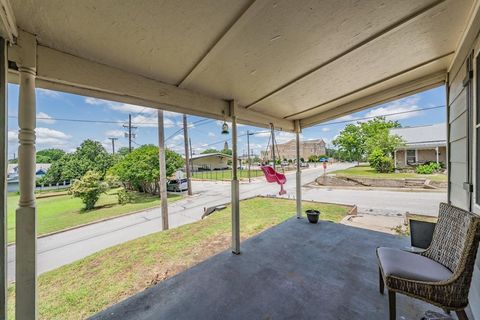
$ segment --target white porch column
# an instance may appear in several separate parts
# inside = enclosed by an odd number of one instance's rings
[[[302,200],[301,181],[300,150],[300,135],[301,129],[299,120],[295,121],[296,143],[296,162],[297,160],[296,167],[296,212],[297,218],[301,218],[302,216]]]
[[[22,32],[18,39],[18,46],[21,50],[21,59],[17,63],[19,74],[19,97],[18,120],[19,129],[18,166],[20,195],[19,206],[16,212],[16,319],[23,320],[37,319],[36,245],[36,208],[34,191],[36,178],[35,171],[36,167],[35,146],[36,111],[35,90],[36,60],[36,40],[33,35]]]
[[[438,145],[435,149],[436,153],[436,163],[439,164],[439,149]]]
[[[397,166],[397,150],[394,150],[394,167],[396,170]]]
[[[169,230],[168,207],[168,198],[166,186],[167,181],[166,178],[166,171],[165,148],[164,120],[164,114],[163,110],[158,110],[157,115],[158,124],[159,156],[160,184],[159,187],[159,192],[161,199],[162,225],[162,230]]]
[[[232,252],[235,254],[240,254],[240,233],[239,190],[239,182],[237,174],[238,159],[237,148],[237,131],[236,114],[236,110],[237,106],[236,101],[230,101],[230,115],[232,122],[232,170],[231,193],[232,221]]]
[[[6,55],[6,40],[0,37],[0,129],[2,133],[0,141],[0,148],[1,152],[0,157],[0,194],[1,198],[0,213],[0,279],[1,286],[0,291],[0,319],[7,319],[7,289],[8,285],[7,278],[7,187],[7,182],[8,154],[7,150],[8,142],[8,121],[7,92],[6,68],[7,64]]]

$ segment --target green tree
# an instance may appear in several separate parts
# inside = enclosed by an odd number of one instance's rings
[[[103,180],[107,170],[114,164],[114,158],[105,149],[100,142],[91,140],[85,140],[76,150],[74,153],[68,154],[64,154],[61,158],[54,162],[43,178],[41,183],[52,184],[63,181],[67,181],[80,178],[88,171],[92,170],[98,172]]]
[[[215,153],[219,153],[221,152],[216,149],[212,148],[209,148],[200,153],[203,154],[210,154]]]
[[[61,158],[65,155],[65,151],[64,151],[60,149],[53,148],[49,148],[51,149],[46,149],[38,151],[36,154],[36,162],[39,163],[52,163],[59,160]]]
[[[366,157],[368,158],[374,150],[379,149],[386,156],[391,156],[394,150],[403,144],[403,140],[397,135],[390,135],[390,129],[399,127],[401,125],[396,121],[388,121],[383,117],[377,117],[366,122],[359,122],[356,124],[349,124],[341,131],[338,137],[332,142],[338,149],[337,154],[340,159],[351,161],[359,161]]]
[[[116,152],[116,155],[118,155],[122,157],[127,155],[128,153],[129,155],[129,148],[127,147],[123,147],[119,148]]]
[[[105,192],[108,187],[106,183],[101,181],[102,175],[98,172],[89,170],[79,179],[74,181],[72,185],[68,191],[75,197],[81,198],[83,203],[85,204],[85,210],[89,210],[93,209],[101,194]]]
[[[345,160],[352,161],[360,161],[364,155],[365,151],[365,141],[362,130],[360,125],[348,124],[339,134],[333,141],[333,144],[337,147],[339,152]]]
[[[220,152],[227,155],[230,155],[230,157],[233,153],[232,149],[225,149]]]
[[[319,161],[319,157],[315,155],[310,155],[308,158],[308,162],[317,162]]]
[[[117,176],[127,188],[133,189],[141,192],[154,193],[158,192],[159,173],[159,150],[157,146],[151,145],[143,145],[130,153],[123,158],[109,170],[109,174]],[[166,164],[166,175],[169,176],[173,175],[175,171],[184,166],[184,159],[177,153],[171,150],[167,149],[165,150]]]
[[[376,149],[381,149],[384,155],[391,156],[396,148],[400,147],[404,143],[401,137],[397,135],[390,134],[390,129],[400,127],[399,121],[388,121],[383,117],[376,117],[376,118],[360,124],[361,130],[365,140],[364,143],[364,147],[367,154],[369,155]]]

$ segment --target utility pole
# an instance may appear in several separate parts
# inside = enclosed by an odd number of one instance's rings
[[[253,133],[250,133],[247,129],[247,149],[248,167],[248,176],[249,184],[251,181],[251,163],[250,152],[250,148],[249,139],[250,135],[253,135]]]
[[[189,143],[190,153],[190,159],[193,159],[193,151],[190,137],[189,139]],[[193,161],[191,161],[191,172],[193,172]]]
[[[115,141],[119,139],[114,137],[110,137],[107,139],[110,139],[112,143],[112,154],[115,155]]]
[[[272,149],[272,153],[273,165],[273,169],[276,170],[276,165],[275,148],[275,133],[273,124],[271,122],[270,127],[271,125],[271,131]]]
[[[128,128],[128,133],[125,133],[126,137],[128,137],[129,141],[129,152],[133,151],[132,150],[132,138],[135,138],[135,134],[132,134],[132,129],[137,129],[137,127],[133,126],[132,125],[131,118],[131,114],[129,114],[129,120],[128,125],[123,125],[124,128]]]
[[[157,116],[158,122],[158,127],[159,161],[160,178],[159,187],[159,192],[161,200],[162,229],[163,230],[169,230],[168,210],[167,187],[166,171],[165,148],[164,118],[163,110],[158,110]]]
[[[190,164],[189,143],[188,130],[187,115],[183,113],[183,124],[184,138],[185,156],[186,166],[185,164],[186,169],[188,193],[188,195],[192,195],[191,176]]]

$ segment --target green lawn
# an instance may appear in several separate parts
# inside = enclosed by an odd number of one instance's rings
[[[117,189],[113,189],[102,195],[96,205],[95,209],[88,211],[82,211],[83,204],[79,198],[74,198],[70,195],[62,195],[50,197],[45,197],[37,199],[37,231],[38,235],[52,232],[98,220],[160,205],[160,199],[156,196],[134,193],[133,202],[123,205],[119,205],[116,193]],[[8,241],[12,243],[15,239],[15,210],[18,206],[19,195],[11,192],[8,196]],[[174,201],[180,199],[181,195],[175,195],[169,194],[169,200]]]
[[[447,174],[438,174],[422,175],[414,173],[377,173],[374,169],[367,165],[362,165],[354,167],[348,169],[331,172],[339,176],[356,177],[370,178],[387,179],[393,179],[416,178],[424,178],[429,179],[433,181],[447,181]]]
[[[232,175],[231,170],[215,170],[209,171],[192,172],[192,178],[198,179],[215,180],[231,180]],[[238,170],[238,179],[248,179],[248,170]],[[251,170],[251,178],[260,177],[258,176],[263,176],[263,172],[260,170]]]
[[[163,232],[152,234],[99,252],[81,260],[44,274],[38,278],[40,319],[83,319],[156,283],[172,276],[188,268],[229,247],[231,238],[231,215],[230,206],[227,209],[217,212],[203,220]],[[295,211],[295,201],[286,199],[256,198],[241,202],[241,236],[242,240],[250,237],[293,216]],[[322,219],[338,222],[348,213],[348,208],[338,205],[304,202],[304,209],[320,209]],[[14,304],[14,285],[9,290],[9,315],[13,316]]]

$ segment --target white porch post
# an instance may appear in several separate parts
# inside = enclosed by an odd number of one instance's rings
[[[232,122],[232,170],[231,193],[232,221],[232,252],[235,254],[240,254],[240,233],[239,190],[239,181],[237,175],[238,156],[237,151],[237,131],[236,110],[237,106],[236,101],[230,101],[230,114]]]
[[[158,110],[157,114],[158,124],[159,155],[159,161],[160,179],[159,192],[161,199],[162,225],[162,230],[169,230],[168,207],[168,202],[166,186],[167,181],[166,178],[166,171],[165,148],[164,121],[164,114],[163,110]]]
[[[396,170],[397,166],[397,150],[394,150],[394,167]]]
[[[21,60],[17,63],[19,74],[19,97],[18,120],[19,129],[18,166],[20,195],[19,206],[16,212],[16,319],[23,320],[37,319],[36,245],[36,208],[34,191],[35,187],[36,152],[35,145],[36,112],[35,89],[36,61],[36,40],[33,35],[26,33],[21,33],[17,43],[21,51]]]
[[[295,121],[296,143],[296,197],[296,212],[297,218],[301,218],[302,214],[302,198],[301,181],[301,177],[300,154],[300,135],[301,129],[299,120]]]
[[[404,152],[404,164],[406,168],[407,166],[407,150],[405,147]]]
[[[7,67],[6,52],[6,40],[0,37],[0,122],[0,126],[3,136],[0,140],[0,148],[1,152],[0,157],[0,194],[2,203],[0,206],[0,242],[1,246],[0,251],[0,281],[1,285],[0,292],[0,319],[7,319],[7,289],[8,285],[7,280],[7,182],[8,154],[7,150],[8,142],[8,121],[7,92],[6,65]]]
[[[435,149],[436,153],[436,163],[439,164],[439,149],[438,145]]]

